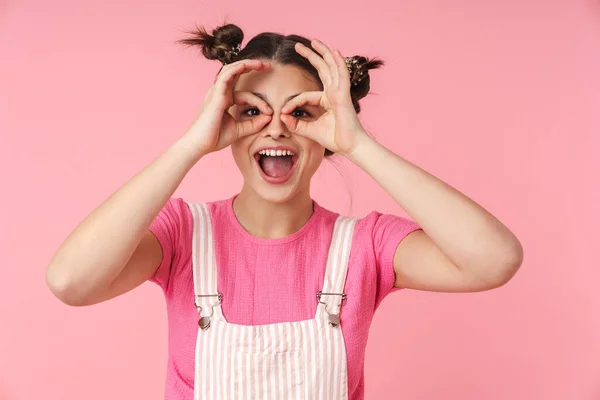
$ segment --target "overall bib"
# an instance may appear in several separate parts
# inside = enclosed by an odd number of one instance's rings
[[[315,293],[317,304],[315,318],[308,320],[258,325],[240,325],[227,322],[223,315],[221,305],[222,295],[217,288],[217,272],[210,214],[206,204],[189,204],[194,221],[192,255],[195,302],[199,315],[195,355],[194,399],[277,399],[302,400],[325,399],[348,399],[346,351],[341,329],[339,313],[346,297],[343,291],[346,277],[351,244],[356,219],[339,215],[335,223],[328,255],[322,291]]]

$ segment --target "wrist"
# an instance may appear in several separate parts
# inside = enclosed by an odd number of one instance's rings
[[[202,150],[201,150],[197,144],[190,135],[184,134],[186,135],[181,136],[177,141],[173,143],[169,150],[174,152],[178,154],[182,159],[187,161],[191,164],[190,167],[196,163],[208,153]]]
[[[361,134],[357,135],[357,143],[353,150],[345,155],[348,159],[359,166],[361,166],[362,162],[368,158],[373,152],[379,144],[370,136],[366,132],[362,132]]]

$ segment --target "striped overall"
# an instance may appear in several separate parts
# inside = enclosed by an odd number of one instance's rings
[[[343,294],[353,233],[356,219],[339,215],[335,223],[327,261],[323,289],[315,294],[316,314],[313,319],[294,322],[285,322],[262,325],[240,325],[227,322],[223,315],[221,305],[222,295],[217,288],[217,272],[210,214],[206,204],[189,203],[194,222],[192,256],[195,302],[199,315],[199,324],[195,354],[194,399],[287,399],[291,400],[348,399],[346,353],[339,317],[345,295]]]

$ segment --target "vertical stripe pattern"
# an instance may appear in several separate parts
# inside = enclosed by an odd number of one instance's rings
[[[335,400],[348,398],[346,354],[341,326],[334,327],[329,324],[328,315],[340,313],[341,295],[322,295],[314,318],[309,320],[252,326],[233,324],[226,321],[217,297],[198,297],[198,295],[217,295],[217,269],[210,214],[206,204],[189,203],[194,223],[192,253],[193,275],[196,304],[199,308],[199,316],[210,316],[210,327],[205,330],[199,328],[196,342],[194,399],[248,399]],[[353,233],[356,219],[339,216],[334,225],[324,276],[323,293],[343,293]]]

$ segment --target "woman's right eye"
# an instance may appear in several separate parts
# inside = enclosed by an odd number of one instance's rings
[[[249,108],[243,111],[242,114],[248,116],[255,116],[259,115],[260,111],[258,108],[254,107],[253,108]],[[256,114],[249,114],[249,112],[256,112]]]

